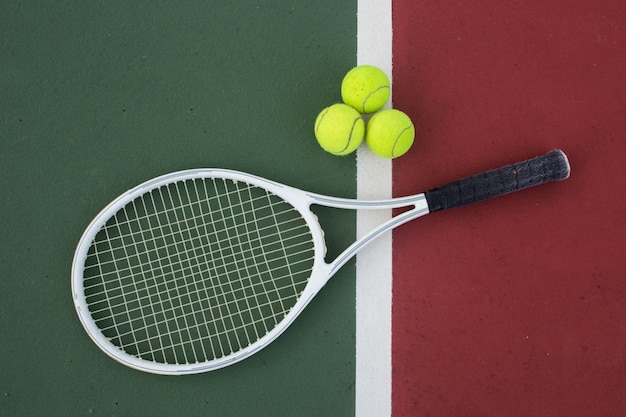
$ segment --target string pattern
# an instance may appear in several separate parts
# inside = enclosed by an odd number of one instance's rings
[[[297,210],[281,198],[259,187],[233,180],[207,178],[181,181],[158,188],[137,198],[118,211],[98,232],[89,249],[84,269],[84,292],[90,314],[104,335],[124,352],[140,358],[161,363],[182,364],[204,362],[220,358],[249,346],[276,326],[292,308],[305,287],[313,265],[313,242],[308,226]]]

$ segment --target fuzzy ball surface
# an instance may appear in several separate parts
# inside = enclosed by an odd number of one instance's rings
[[[341,85],[341,93],[344,103],[352,107],[361,113],[366,114],[374,113],[382,108],[388,101],[390,94],[390,82],[388,77],[380,68],[369,65],[362,65],[354,68],[347,73],[344,78]]]
[[[395,109],[389,109],[380,111],[371,117],[367,124],[366,143],[372,152],[384,158],[395,158],[403,155],[410,149],[413,144],[415,136],[415,128],[409,116],[403,112]]]
[[[365,130],[365,124],[359,112],[353,108],[345,104],[333,104],[321,111],[316,120],[314,130],[316,138],[320,146],[326,151],[332,154],[341,156],[350,154],[357,149],[364,140]]]

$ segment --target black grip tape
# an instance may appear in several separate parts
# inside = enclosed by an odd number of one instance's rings
[[[488,171],[455,181],[425,193],[430,212],[463,206],[549,182],[569,178],[570,168],[566,155],[560,150],[554,150],[544,155],[496,169]]]

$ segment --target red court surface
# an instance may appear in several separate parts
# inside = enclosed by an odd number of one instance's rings
[[[393,416],[626,416],[626,305],[625,208],[626,56],[626,7],[622,1],[477,1],[469,3],[456,0],[434,2],[395,0],[393,4],[393,53],[394,107],[406,111],[416,122],[416,145],[408,155],[393,161],[394,195],[399,196],[560,148],[570,157],[572,172],[570,179],[414,221],[394,232],[393,357]]]

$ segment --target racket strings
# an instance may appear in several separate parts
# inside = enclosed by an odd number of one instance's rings
[[[85,262],[84,277],[84,291],[91,315],[103,334],[122,350],[144,359],[166,363],[192,363],[212,360],[245,348],[275,327],[294,305],[307,282],[313,263],[313,243],[307,224],[293,207],[280,198],[258,187],[226,179],[195,179],[175,183],[152,191],[131,202],[110,219],[94,239]]]
[[[129,303],[125,301],[125,294],[134,290],[138,295],[136,300],[140,303],[149,302],[150,298],[156,295],[167,297],[169,292],[168,287],[154,280],[141,282],[141,287],[138,287],[136,283],[129,278],[128,282],[120,281],[120,291],[117,296],[115,292],[107,291],[103,291],[101,284],[92,285],[90,288],[85,288],[86,293],[89,293],[90,297],[108,297],[108,302],[99,308],[96,303],[92,304],[91,313],[96,314],[116,309],[116,307],[123,308],[125,311],[132,312],[141,308],[141,303],[133,308]],[[275,289],[279,291],[284,290],[293,289],[294,285],[290,279],[290,275],[275,275],[273,280],[276,284],[282,279],[289,280],[285,286],[281,287],[276,285]],[[196,294],[201,295],[206,294],[206,288],[199,288],[195,291],[189,291],[188,294]],[[255,289],[252,285],[240,287],[244,292]],[[206,295],[207,301],[217,301],[217,297]],[[267,272],[272,273],[279,272],[281,268],[267,269]],[[292,263],[295,266],[308,261],[306,259]],[[209,270],[200,271],[193,273],[198,274],[209,273]],[[305,254],[305,250],[300,252],[294,252],[295,255],[301,254]],[[173,271],[178,272],[185,273],[186,271],[182,269]],[[90,293],[90,289],[95,289],[96,291]]]
[[[110,265],[120,272],[128,272],[135,268],[151,267],[150,257],[154,255],[159,256],[159,252],[169,252],[176,250],[177,244],[190,245],[198,239],[210,247],[218,248],[231,241],[227,238],[210,242],[206,236],[190,236],[186,238],[182,238],[177,241],[173,240],[177,233],[173,232],[162,236],[166,240],[161,240],[156,237],[146,237],[140,232],[131,232],[126,234],[122,234],[108,239],[112,240],[141,239],[134,247],[127,248],[123,255],[112,253],[116,249],[105,246],[99,254],[100,256],[111,255],[111,258],[100,263],[86,266],[85,270],[89,272],[89,268],[105,268]],[[308,235],[308,231],[302,231],[301,226],[297,218],[283,223],[283,233],[301,231],[301,233],[291,235],[289,239],[298,241]],[[274,227],[266,226],[258,231],[264,234],[263,238],[280,238],[280,233],[271,231]],[[266,248],[265,253],[271,255],[284,252],[281,246],[276,244],[274,249]],[[246,243],[253,247],[261,244],[261,237],[251,237]],[[139,258],[139,263],[131,265],[131,261],[137,259],[138,253],[143,253],[143,257]],[[182,270],[175,265],[170,265],[171,271],[175,273]],[[231,267],[235,259],[230,263],[225,263],[225,267]],[[199,254],[205,250],[198,248],[196,250]],[[103,230],[107,230],[111,227],[107,225]],[[89,287],[85,286],[85,290],[89,290]],[[292,227],[288,226],[293,223]]]

